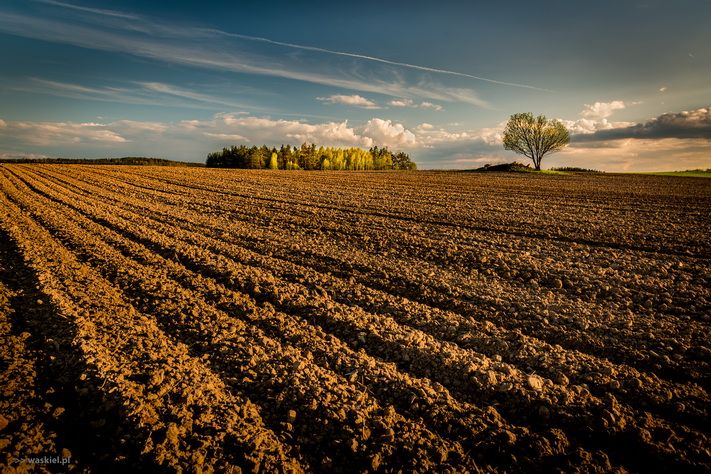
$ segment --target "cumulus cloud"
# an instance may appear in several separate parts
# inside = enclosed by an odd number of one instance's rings
[[[502,121],[498,126],[490,128],[483,128],[480,130],[478,135],[480,140],[488,145],[493,146],[501,146],[503,143],[503,135],[506,123]]]
[[[559,119],[565,126],[572,135],[579,135],[592,134],[602,130],[607,130],[628,127],[635,124],[633,122],[619,121],[611,121],[607,119],[616,111],[624,109],[632,105],[636,105],[642,102],[626,102],[619,100],[615,100],[610,102],[596,102],[593,104],[584,104],[584,109],[579,113],[583,118],[575,120]]]
[[[372,139],[358,133],[354,127],[349,126],[348,121],[339,122],[309,123],[298,120],[272,119],[265,117],[258,117],[243,113],[221,113],[208,120],[184,120],[170,125],[167,133],[177,137],[195,136],[197,134],[221,141],[224,146],[233,141],[246,141],[254,143],[278,144],[282,143],[299,144],[303,142],[312,142],[325,145],[340,146],[359,146],[370,147],[373,143]]]
[[[596,102],[593,104],[585,104],[584,109],[580,114],[581,116],[592,119],[603,119],[609,117],[617,110],[625,109],[626,105],[624,101],[619,100],[615,100],[610,102]]]
[[[419,107],[425,109],[432,109],[436,111],[441,111],[445,109],[440,105],[425,101],[421,103]]]
[[[317,100],[332,104],[339,104],[353,106],[368,109],[379,109],[380,107],[374,102],[359,95],[333,95],[328,97],[317,97]]]
[[[429,128],[416,128],[417,134],[417,142],[424,147],[431,148],[440,144],[451,144],[465,141],[473,141],[480,138],[476,133],[465,131],[458,132],[450,131],[442,128],[436,129],[431,127]]]
[[[685,111],[674,113],[665,113],[646,122],[620,127],[598,130],[591,134],[581,136],[579,139],[583,141],[604,140],[614,140],[630,138],[655,139],[668,138],[694,138],[711,140],[711,106],[690,111]]]
[[[406,129],[402,124],[396,123],[390,120],[385,120],[378,118],[373,118],[367,122],[362,132],[366,136],[370,138],[374,143],[389,146],[412,146],[416,145],[417,141],[415,134],[411,131]]]
[[[395,107],[412,107],[414,103],[411,99],[394,99],[390,101],[389,100],[388,105]]]
[[[388,102],[388,105],[395,107],[403,107],[414,108],[429,109],[437,111],[443,111],[444,109],[441,105],[426,101],[421,102],[419,104],[410,99],[404,98],[394,99]]]
[[[170,125],[167,133],[179,136],[193,136],[197,134],[227,142],[244,140],[256,143],[278,144],[283,143],[299,144],[303,142],[312,142],[325,145],[369,147],[373,145],[396,147],[415,147],[420,144],[414,132],[399,123],[379,118],[373,118],[362,125],[357,127],[351,126],[348,121],[336,122],[310,123],[297,120],[274,119],[243,114],[224,113],[215,115],[211,120],[195,120],[183,121]]]
[[[634,124],[633,122],[617,121],[619,122],[611,122],[606,119],[597,120],[584,118],[583,119],[573,120],[567,120],[563,119],[559,120],[566,126],[571,135],[581,135],[592,134],[598,131],[627,127]]]

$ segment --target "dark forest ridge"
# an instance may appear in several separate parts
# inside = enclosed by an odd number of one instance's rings
[[[157,166],[199,167],[204,167],[202,163],[176,161],[167,159],[146,157],[124,157],[120,158],[83,159],[73,158],[48,158],[32,159],[28,158],[12,159],[0,159],[0,163],[38,164],[75,164],[118,165],[134,165]]]

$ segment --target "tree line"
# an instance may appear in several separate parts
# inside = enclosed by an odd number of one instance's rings
[[[120,158],[105,158],[93,159],[71,158],[20,158],[0,159],[0,163],[38,164],[71,164],[94,165],[122,165],[163,166],[192,167],[203,167],[203,163],[181,162],[159,158],[145,157],[124,157]]]
[[[367,150],[355,147],[348,148],[326,147],[303,143],[300,148],[289,145],[283,145],[278,149],[274,147],[270,148],[265,145],[248,147],[244,145],[225,148],[221,151],[208,153],[206,163],[206,167],[225,168],[301,170],[416,170],[416,165],[405,152],[392,153],[386,146],[381,148],[374,146]]]

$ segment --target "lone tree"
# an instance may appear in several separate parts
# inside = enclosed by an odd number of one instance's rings
[[[570,139],[568,131],[562,123],[556,120],[548,120],[542,114],[534,118],[533,113],[519,113],[511,116],[504,131],[503,143],[506,150],[511,150],[517,153],[522,154],[532,160],[536,170],[540,170],[541,161],[546,154],[553,153],[562,149],[569,143]]]

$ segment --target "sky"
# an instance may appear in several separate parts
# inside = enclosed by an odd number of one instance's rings
[[[571,133],[571,144],[563,151],[545,158],[542,167],[575,166],[610,171],[654,171],[711,168],[711,1],[703,0],[450,2],[410,0],[342,2],[246,1],[209,2],[149,1],[2,0],[0,10],[0,158],[153,156],[184,161],[203,161],[207,153],[232,145],[299,145],[304,142],[335,146],[384,146],[407,152],[421,169],[463,169],[527,158],[502,149],[502,129],[512,113],[531,112],[562,121]]]

